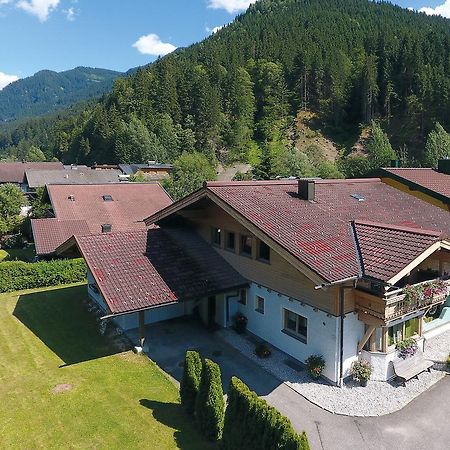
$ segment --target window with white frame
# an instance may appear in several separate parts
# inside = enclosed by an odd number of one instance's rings
[[[264,298],[260,296],[256,296],[255,305],[255,310],[260,313],[263,314],[264,314],[265,310],[265,300]]]
[[[307,318],[304,317],[287,309],[284,309],[284,327],[282,331],[306,343],[307,339]]]

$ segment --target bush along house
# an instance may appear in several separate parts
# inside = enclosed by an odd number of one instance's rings
[[[446,238],[450,229],[450,215],[445,211],[383,183],[378,179],[357,180],[292,180],[208,183],[200,190],[154,214],[145,220],[149,230],[73,238],[57,249],[60,254],[76,247],[84,257],[89,269],[89,294],[104,309],[104,317],[113,318],[125,329],[140,327],[144,339],[144,324],[196,313],[206,324],[230,327],[238,312],[246,317],[249,331],[302,362],[312,355],[322,355],[325,360],[324,376],[336,384],[349,375],[351,363],[361,357],[370,361],[374,368],[372,379],[386,380],[393,376],[392,361],[396,356],[396,344],[413,336],[421,347],[428,333],[437,334],[450,328],[450,317],[446,315],[448,286],[447,275],[450,271],[450,243]]]

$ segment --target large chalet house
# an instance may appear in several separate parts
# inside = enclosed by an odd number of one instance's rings
[[[388,380],[393,374],[392,361],[396,356],[395,343],[414,335],[422,346],[425,337],[424,322],[429,323],[450,306],[447,300],[447,277],[450,271],[450,215],[445,211],[375,179],[355,180],[297,180],[230,182],[210,182],[196,192],[148,217],[145,222],[149,229],[73,237],[56,249],[60,255],[79,250],[88,264],[89,294],[104,310],[104,318],[113,318],[123,329],[140,328],[142,339],[145,324],[194,314],[207,324],[230,327],[237,312],[247,316],[249,331],[300,361],[313,354],[322,354],[326,362],[324,375],[336,384],[349,374],[351,363],[361,355],[374,365],[373,380]],[[449,317],[428,332],[436,334],[450,328]]]

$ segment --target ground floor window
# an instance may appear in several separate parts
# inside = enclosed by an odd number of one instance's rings
[[[283,331],[288,334],[306,343],[307,337],[307,318],[304,317],[289,310],[284,309],[284,326]]]
[[[403,340],[419,333],[419,318],[413,318],[401,323],[388,327],[388,345],[392,346]]]

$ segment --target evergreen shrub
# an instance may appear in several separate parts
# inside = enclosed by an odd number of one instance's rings
[[[195,404],[200,384],[202,369],[202,362],[199,353],[195,351],[187,351],[185,355],[185,359],[183,376],[180,385],[180,396],[182,405],[188,414],[194,414],[195,408]]]

